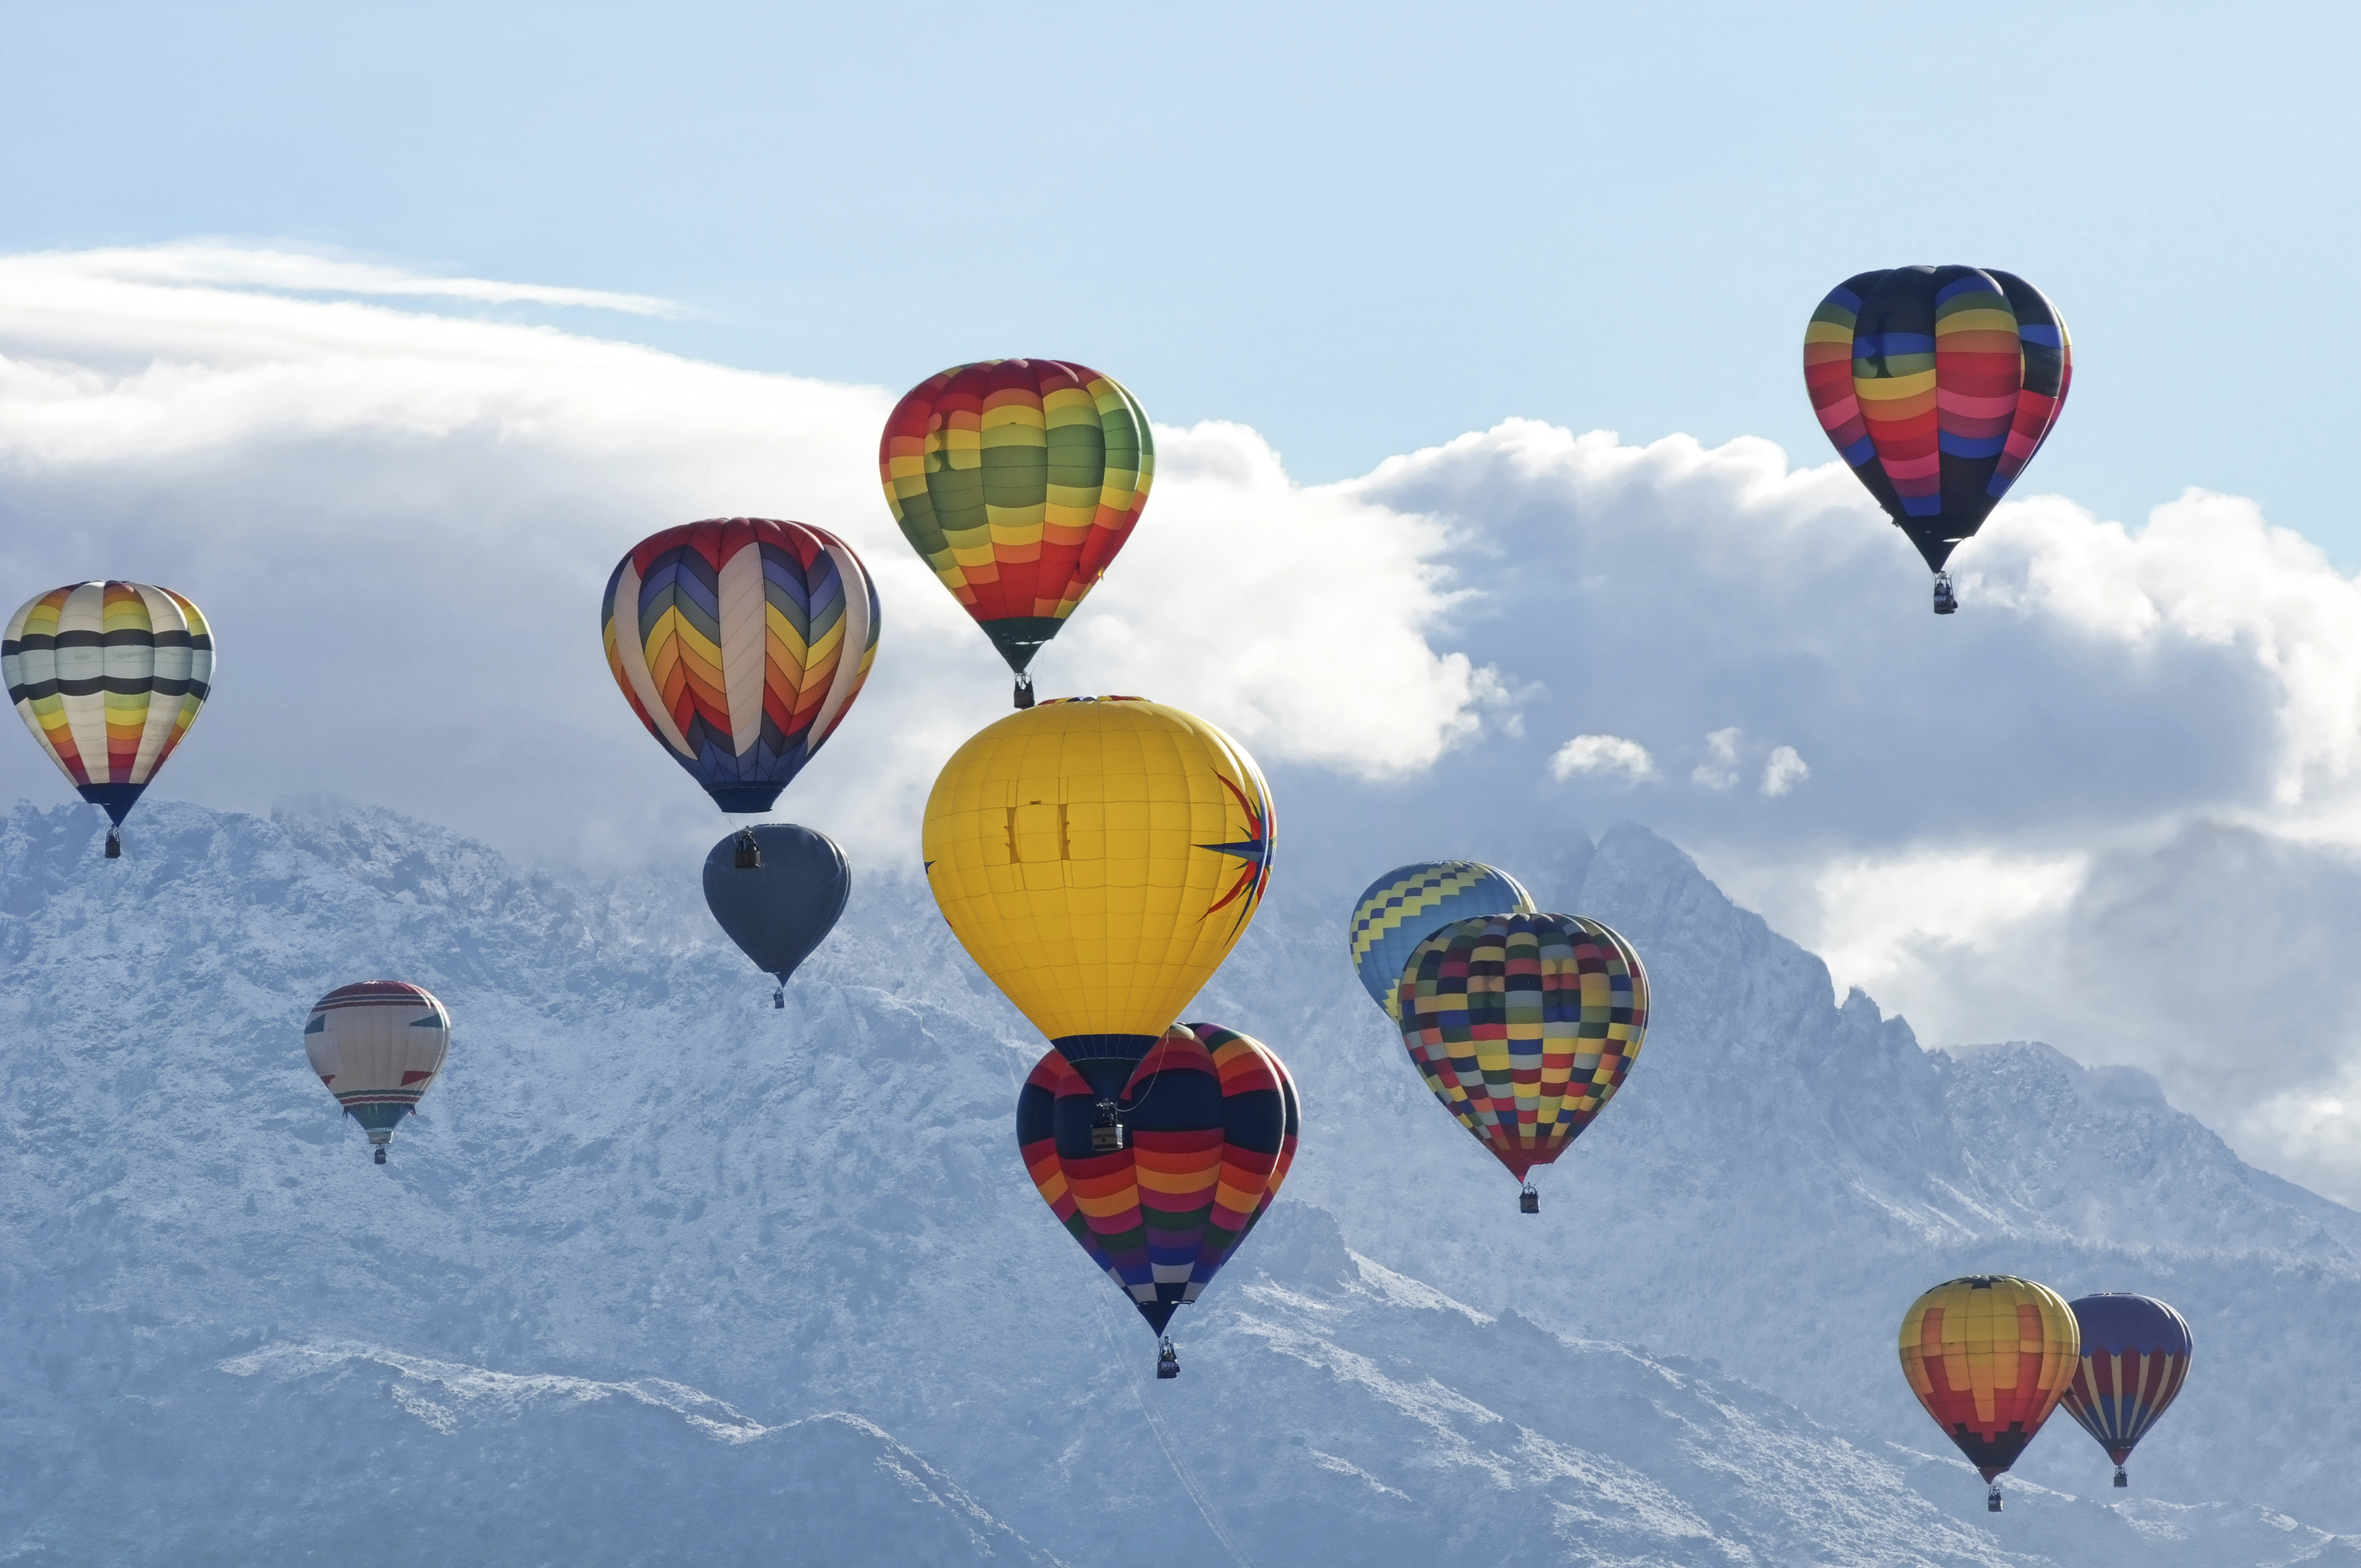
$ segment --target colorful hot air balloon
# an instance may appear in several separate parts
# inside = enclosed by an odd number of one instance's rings
[[[102,807],[111,819],[104,855],[120,858],[119,828],[126,814],[184,736],[209,696],[215,654],[209,625],[192,601],[164,587],[107,579],[59,587],[35,597],[16,611],[0,640],[0,673],[17,711],[40,745],[86,800]]]
[[[1408,956],[1433,932],[1453,922],[1481,916],[1533,913],[1535,906],[1526,890],[1509,874],[1483,863],[1466,861],[1414,863],[1395,868],[1370,884],[1356,904],[1348,927],[1348,949],[1363,986],[1389,1016],[1399,1023],[1397,992]]]
[[[925,810],[921,840],[928,884],[948,924],[981,969],[1105,1099],[1117,1095],[1140,1059],[1232,949],[1257,906],[1269,875],[1274,825],[1268,785],[1249,755],[1213,726],[1179,709],[1133,697],[1053,700],[996,720],[961,746],[936,780]]]
[[[869,673],[879,636],[879,604],[871,580],[851,548],[822,530],[790,521],[739,518],[689,523],[652,535],[629,551],[611,575],[602,603],[602,635],[611,673],[636,716],[726,814],[763,813],[843,720]]]
[[[1996,1476],[2009,1469],[2056,1407],[2077,1372],[2080,1341],[2074,1312],[2056,1292],[2034,1281],[2004,1275],[1956,1278],[1924,1293],[1906,1310],[1898,1339],[1903,1371],[1922,1405],[1988,1483],[1988,1509],[1997,1513],[2003,1508]]]
[[[1043,1056],[1020,1091],[1016,1121],[1019,1150],[1037,1189],[1068,1231],[1126,1295],[1159,1338],[1159,1376],[1177,1376],[1178,1359],[1164,1332],[1179,1306],[1196,1300],[1257,1220],[1275,1185],[1287,1127],[1283,1069],[1259,1042],[1216,1025],[1202,1024],[1173,1027],[1136,1064],[1113,1107],[1055,1049]]]
[[[1272,1206],[1291,1169],[1299,1144],[1301,1126],[1301,1103],[1296,1084],[1283,1062],[1265,1046],[1264,1050],[1278,1079],[1284,1108],[1283,1134],[1279,1150],[1270,1176],[1268,1186],[1257,1208],[1247,1219],[1239,1238],[1241,1245]],[[1210,1026],[1206,1025],[1186,1025],[1193,1031]]]
[[[1397,1014],[1405,1046],[1433,1094],[1520,1181],[1521,1212],[1538,1212],[1538,1194],[1527,1178],[1532,1167],[1552,1163],[1571,1145],[1620,1087],[1645,1039],[1649,1003],[1647,977],[1636,950],[1610,927],[1582,916],[1541,913],[1468,918],[1438,928],[1411,952],[1398,980]]]
[[[887,501],[906,537],[990,638],[1016,676],[1016,706],[1030,706],[1029,662],[1063,625],[1122,547],[1141,515],[1153,477],[1154,447],[1147,416],[1128,391],[1111,378],[1075,363],[1039,359],[1009,359],[959,366],[921,382],[895,405],[881,438],[878,462]]]
[[[315,1004],[303,1033],[311,1066],[346,1111],[364,1127],[378,1164],[384,1164],[393,1130],[432,1085],[447,1056],[451,1021],[442,1003],[424,989],[406,982],[383,981],[346,985],[331,992]]]
[[[841,915],[850,893],[850,867],[840,848],[824,834],[796,825],[764,823],[743,828],[718,842],[708,853],[703,868],[703,884],[709,909],[725,933],[761,970],[775,977],[774,1007],[785,1008],[784,986],[796,969],[826,938]]]
[[[1957,608],[1944,564],[1959,543],[1973,535],[2053,428],[2071,382],[2071,343],[2064,321],[2038,291],[2009,272],[1962,266],[1915,266],[1858,274],[1831,291],[1813,313],[1803,352],[1806,385],[1819,422],[1840,454],[1937,574],[1935,602],[1938,614]]]
[[[2069,1303],[2079,1330],[2080,1358],[2062,1401],[2068,1413],[2103,1448],[2116,1466],[2114,1486],[2128,1486],[2125,1464],[2136,1443],[2179,1394],[2190,1368],[2193,1344],[2189,1324],[2171,1306],[2153,1299],[2128,1293],[2099,1293]]]

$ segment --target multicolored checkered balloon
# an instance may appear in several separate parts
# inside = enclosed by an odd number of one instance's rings
[[[1532,1167],[1555,1160],[1619,1090],[1644,1041],[1649,1006],[1647,975],[1634,948],[1610,927],[1582,916],[1543,913],[1472,918],[1444,927],[1414,949],[1400,976],[1396,1000],[1404,1044],[1430,1090],[1461,1124],[1521,1181]]]

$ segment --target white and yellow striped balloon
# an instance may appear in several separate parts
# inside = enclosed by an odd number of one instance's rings
[[[83,797],[105,809],[115,828],[188,731],[210,693],[215,656],[210,626],[192,600],[167,588],[127,581],[107,580],[69,585],[38,595],[15,612],[0,639],[0,668],[10,699],[39,744]],[[108,856],[117,853],[117,835],[109,830]]]

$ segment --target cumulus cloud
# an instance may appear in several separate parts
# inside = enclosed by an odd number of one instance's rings
[[[1578,775],[1603,775],[1619,778],[1630,784],[1655,779],[1658,771],[1648,751],[1636,741],[1611,735],[1579,735],[1568,740],[1549,759],[1550,776],[1562,782]]]
[[[1739,748],[1743,737],[1743,731],[1735,726],[1710,732],[1706,738],[1706,760],[1691,771],[1692,782],[1709,790],[1727,791],[1738,782]]]
[[[1039,668],[1045,689],[1131,691],[1183,703],[1230,729],[1275,773],[1291,877],[1325,864],[1346,894],[1380,866],[1446,853],[1532,869],[1643,802],[1647,822],[1937,1044],[2042,1036],[2087,1060],[2138,1063],[2255,1159],[2361,1201],[2361,973],[2344,950],[2361,916],[2361,587],[2245,499],[2190,490],[2129,525],[2038,493],[2005,504],[1955,559],[1961,613],[1928,615],[1923,565],[1839,463],[1795,470],[1765,441],[1625,443],[1512,420],[1324,487],[1297,487],[1257,433],[1229,422],[1159,429],[1160,473],[1146,525]],[[743,511],[799,518],[845,534],[880,578],[886,636],[862,707],[784,801],[788,814],[843,837],[864,864],[908,861],[924,792],[949,750],[1006,708],[1006,674],[893,528],[874,483],[873,449],[888,391],[733,370],[576,334],[395,307],[437,297],[631,310],[630,302],[203,248],[0,258],[0,578],[21,591],[104,573],[166,582],[193,594],[221,625],[220,692],[166,781],[171,793],[240,807],[318,790],[382,802],[533,852],[605,860],[670,857],[719,837],[721,820],[631,720],[598,659],[594,606],[610,564],[633,539],[670,522]],[[30,745],[0,746],[0,794],[67,797]],[[1685,767],[1700,787],[1631,793],[1635,783]]]
[[[1811,773],[1809,766],[1792,746],[1781,745],[1774,748],[1767,757],[1758,789],[1763,795],[1775,798],[1785,795],[1799,784],[1809,780]]]
[[[1928,615],[1921,565],[1839,463],[1793,470],[1775,446],[1748,439],[1709,450],[1683,436],[1641,445],[1515,421],[1388,462],[1358,486],[1391,509],[1429,514],[1466,532],[1455,560],[1484,549],[1510,569],[1463,574],[1486,609],[1455,644],[1512,683],[1547,674],[1554,702],[1661,756],[1706,733],[1690,789],[1651,797],[1650,824],[1693,849],[1708,872],[1829,959],[1839,987],[1860,982],[1935,1044],[2043,1036],[2089,1060],[2142,1065],[2253,1158],[2355,1201],[2360,1195],[2361,1152],[2361,1003],[2318,942],[2360,916],[2351,862],[2361,848],[2361,587],[2248,500],[2190,489],[2129,526],[2037,492],[2005,504],[1953,561],[1964,608],[1955,618]],[[1551,676],[1518,641],[1524,629],[1554,616],[1624,656]],[[1779,734],[1796,768],[1763,762],[1758,790],[1736,790],[1748,735]],[[1617,807],[1604,796],[1584,808],[1579,774],[1565,785],[1572,808],[1595,824]],[[1445,758],[1441,773],[1463,788],[1465,765]]]
[[[873,456],[888,392],[729,368],[552,329],[397,309],[397,294],[653,310],[632,297],[426,277],[322,258],[184,247],[0,258],[0,567],[21,592],[102,574],[160,581],[194,596],[220,630],[217,694],[167,778],[176,794],[240,806],[318,790],[382,801],[539,853],[631,861],[719,835],[722,819],[630,718],[598,656],[597,602],[613,561],[645,532],[704,516],[794,517],[843,534],[873,569],[886,609],[878,663],[852,719],[782,800],[785,811],[837,834],[871,863],[915,857],[915,817],[939,763],[969,732],[1007,711],[1007,675],[985,641],[898,534],[878,490]],[[1224,725],[1263,760],[1378,779],[1417,770],[1475,736],[1505,693],[1490,668],[1428,640],[1456,602],[1449,526],[1345,490],[1297,488],[1254,432],[1219,423],[1158,431],[1160,469],[1147,523],[1067,632],[1036,665],[1045,691],[1117,690],[1176,701]],[[46,800],[64,792],[28,747],[0,749],[0,788]]]

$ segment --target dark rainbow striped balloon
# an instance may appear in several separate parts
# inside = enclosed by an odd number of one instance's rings
[[[2071,379],[2070,337],[2061,317],[2039,291],[2012,273],[1962,266],[1916,266],[1858,274],[1828,292],[1806,326],[1804,374],[1816,413],[1834,445],[1934,570],[1940,570],[1958,543],[1972,536],[2047,437],[2061,409]]]

